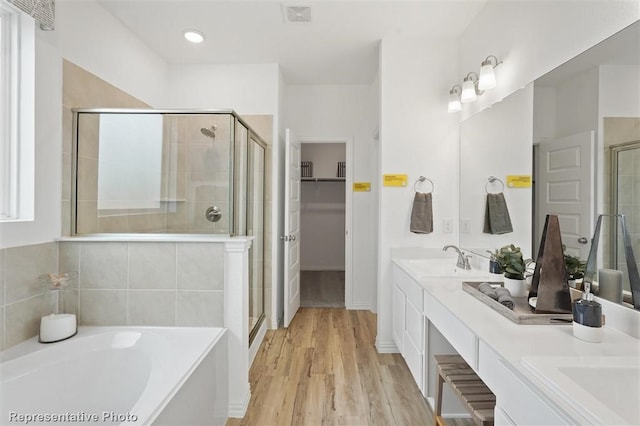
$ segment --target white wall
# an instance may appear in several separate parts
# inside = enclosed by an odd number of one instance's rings
[[[352,253],[352,307],[359,309],[375,309],[376,275],[376,247],[375,243],[376,225],[375,218],[377,204],[374,191],[379,181],[372,168],[374,161],[374,131],[378,127],[377,98],[375,87],[363,85],[347,86],[294,86],[287,86],[284,106],[284,119],[285,127],[291,127],[300,138],[351,137],[353,141],[353,162],[352,166],[353,181],[371,182],[374,189],[370,192],[353,193],[351,237],[354,249]]]
[[[120,23],[93,0],[57,2],[56,7],[56,31],[46,32],[36,29],[36,83],[35,140],[35,221],[0,224],[0,248],[23,246],[51,241],[61,235],[61,221],[62,107],[62,58],[66,58],[86,69],[112,84],[151,104],[158,103],[165,92],[157,89],[166,85],[166,64],[135,37]]]
[[[166,98],[166,93],[162,88],[166,87],[168,82],[168,65],[159,55],[152,51],[136,36],[94,0],[73,0],[56,3],[56,29],[49,34],[55,41],[61,56],[112,84],[122,90],[155,107],[162,105]]]
[[[459,39],[459,68],[448,79],[450,86],[460,81],[470,71],[479,72],[481,62],[489,55],[494,55],[505,62],[496,69],[498,86],[482,96],[478,102],[463,107],[462,118],[483,109],[501,99],[639,19],[640,11],[637,1],[617,0],[577,1],[568,0],[531,1],[501,1],[489,2],[471,23]]]
[[[599,98],[598,113],[600,118],[605,117],[636,117],[640,116],[640,66],[619,66],[605,65],[599,67]]]
[[[381,174],[408,174],[408,188],[380,187],[379,220],[378,286],[378,332],[376,344],[379,351],[394,351],[391,328],[391,248],[402,246],[442,247],[446,244],[457,244],[458,202],[458,115],[446,113],[450,77],[457,74],[457,43],[453,40],[437,40],[389,38],[383,40],[381,46],[380,97],[381,101],[380,160]],[[433,201],[434,230],[432,234],[413,234],[409,232],[410,213],[414,194],[413,184],[421,174],[434,182]],[[443,219],[451,219],[454,233],[447,234],[443,232]],[[375,184],[380,185],[382,176],[375,177]]]
[[[555,137],[560,138],[591,130],[597,130],[598,126],[598,68],[596,67],[576,75],[556,87],[556,121],[555,125],[556,131]]]

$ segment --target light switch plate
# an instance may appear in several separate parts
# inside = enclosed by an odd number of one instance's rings
[[[460,232],[463,233],[467,234],[470,233],[470,219],[461,219],[461,228]]]
[[[453,224],[452,219],[448,218],[444,219],[443,220],[443,232],[446,233],[452,233],[453,231]]]

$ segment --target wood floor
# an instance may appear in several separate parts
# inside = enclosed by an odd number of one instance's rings
[[[374,346],[376,331],[376,316],[368,311],[349,311],[337,308],[301,308],[288,329],[269,330],[263,342],[250,371],[252,397],[245,419],[228,419],[227,426],[248,425],[261,426],[284,425],[405,425],[409,426],[432,425],[433,415],[422,396],[401,356],[397,354],[378,354]]]

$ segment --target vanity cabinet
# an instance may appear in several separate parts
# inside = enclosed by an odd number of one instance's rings
[[[393,268],[392,303],[392,330],[394,341],[413,376],[415,381],[424,396],[426,392],[426,384],[424,379],[425,343],[425,322],[423,310],[423,288],[407,274],[398,268]]]
[[[392,290],[392,332],[394,341],[407,364],[420,390],[433,407],[434,402],[436,373],[433,358],[437,354],[460,354],[496,396],[495,425],[506,425],[534,424],[539,425],[569,425],[575,423],[550,400],[545,396],[478,336],[473,329],[473,325],[460,319],[455,313],[460,308],[453,299],[451,305],[445,304],[442,299],[428,291],[415,279],[400,267],[394,264],[392,270],[393,281]],[[465,416],[466,412],[452,393],[445,388],[443,399],[443,413],[455,417]]]
[[[480,340],[479,344],[478,357],[479,365],[478,374],[489,388],[496,394],[496,412],[500,411],[500,423],[497,414],[495,424],[524,424],[547,425],[570,425],[576,423],[554,408],[548,400],[525,382],[518,372],[509,367],[502,357]]]

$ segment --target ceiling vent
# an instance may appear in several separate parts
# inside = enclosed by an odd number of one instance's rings
[[[284,4],[283,9],[284,19],[286,23],[311,23],[311,7],[308,5],[300,5]]]

